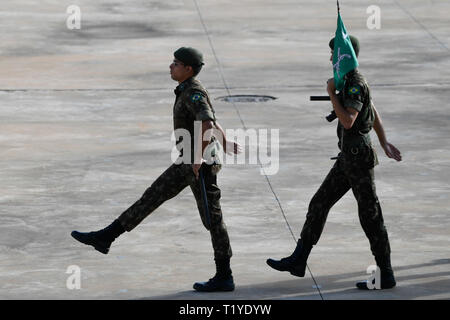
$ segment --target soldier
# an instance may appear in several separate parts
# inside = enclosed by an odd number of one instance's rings
[[[339,120],[337,131],[340,152],[334,165],[317,191],[310,202],[305,222],[295,249],[291,256],[278,260],[268,259],[266,264],[275,269],[281,271],[289,271],[293,276],[304,277],[307,260],[313,245],[317,244],[324,227],[329,210],[351,188],[357,201],[360,222],[366,235],[369,240],[372,253],[381,272],[381,289],[393,288],[396,284],[390,260],[390,246],[386,229],[384,223],[381,208],[376,194],[374,176],[374,166],[378,163],[376,153],[372,147],[369,132],[373,127],[387,156],[401,162],[401,155],[398,149],[387,141],[381,119],[372,102],[369,87],[365,79],[356,68],[346,74],[345,86],[337,96],[333,77],[327,81],[327,90],[335,112]],[[357,57],[359,52],[359,42],[356,37],[350,36],[351,41]],[[355,284],[360,289],[367,289],[371,287],[366,281]],[[331,50],[331,63],[333,60],[334,38],[329,43]]]
[[[226,226],[223,220],[220,202],[221,193],[217,183],[217,174],[221,167],[214,154],[217,150],[210,147],[215,145],[217,140],[222,144],[225,152],[230,153],[241,153],[241,147],[238,143],[227,141],[222,128],[216,120],[215,113],[207,92],[199,81],[195,78],[204,64],[202,55],[198,50],[188,47],[182,47],[174,52],[174,59],[170,67],[171,78],[179,83],[175,90],[176,98],[173,111],[173,119],[175,132],[179,130],[187,132],[190,137],[190,142],[184,134],[177,140],[177,147],[180,152],[180,157],[163,173],[156,180],[145,192],[140,199],[124,212],[111,224],[102,230],[86,233],[73,231],[71,235],[77,240],[85,244],[90,245],[103,254],[107,254],[112,242],[125,231],[131,231],[145,218],[166,201],[174,197],[189,185],[196,200],[201,219],[206,229],[210,231],[216,267],[216,275],[207,282],[195,283],[193,287],[198,291],[234,291],[234,283],[230,266],[230,260],[232,252]],[[194,121],[200,122],[202,131],[199,137],[215,128],[214,135],[210,135],[210,139],[202,142],[194,138]],[[208,210],[206,210],[202,196],[202,180],[206,191]],[[202,159],[209,151],[209,159]],[[194,149],[200,150],[194,155]],[[203,175],[199,180],[199,173]]]

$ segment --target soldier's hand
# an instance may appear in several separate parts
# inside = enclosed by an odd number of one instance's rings
[[[197,180],[199,177],[199,170],[201,166],[201,164],[192,164],[192,168],[195,176]]]
[[[230,155],[234,153],[234,154],[238,154],[242,152],[242,147],[239,143],[232,141],[226,141],[225,145],[224,146],[224,152]]]
[[[393,145],[388,142],[387,142],[383,145],[382,146],[385,152],[388,157],[396,160],[397,161],[401,161],[402,159],[400,151]]]

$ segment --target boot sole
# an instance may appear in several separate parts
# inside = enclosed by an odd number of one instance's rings
[[[97,244],[96,244],[86,241],[85,242],[82,238],[78,237],[77,233],[74,230],[71,234],[72,237],[76,240],[83,244],[93,246],[95,250],[96,250],[103,254],[108,254],[109,250],[109,248],[107,247],[101,246]]]
[[[194,284],[193,289],[199,292],[230,292],[235,290],[235,287],[221,288],[209,289],[205,288],[200,285],[198,285]]]
[[[370,290],[382,290],[391,289],[395,287],[396,287],[396,283],[386,286],[387,285],[382,285],[380,289],[369,289],[367,286],[367,282],[361,282],[356,284],[357,289],[361,290],[365,290],[369,291]]]
[[[305,272],[299,273],[294,271],[290,271],[290,274],[294,276],[300,277],[304,277],[305,276]]]

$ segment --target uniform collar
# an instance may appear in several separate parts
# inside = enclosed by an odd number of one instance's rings
[[[175,94],[178,95],[182,92],[187,88],[189,88],[192,83],[195,79],[196,78],[192,77],[190,78],[189,78],[184,81],[177,86],[174,91]]]

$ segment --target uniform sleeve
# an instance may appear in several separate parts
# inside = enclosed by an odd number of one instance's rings
[[[362,85],[357,83],[354,83],[349,85],[349,86],[345,88],[346,91],[344,97],[344,107],[347,108],[349,107],[354,109],[360,112],[363,106],[364,101],[363,98],[363,91],[364,89]]]
[[[190,93],[187,103],[188,108],[192,113],[197,121],[203,121],[208,120],[215,121],[215,116],[211,107],[208,103],[207,99],[204,93],[195,90]]]

